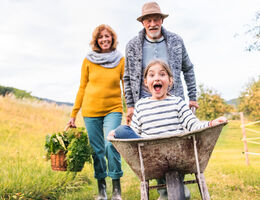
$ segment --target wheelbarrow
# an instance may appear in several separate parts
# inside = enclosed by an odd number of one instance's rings
[[[149,138],[127,139],[119,139],[109,136],[108,140],[112,143],[141,181],[141,200],[149,200],[149,189],[164,187],[167,187],[168,199],[171,200],[179,199],[180,195],[180,186],[179,179],[176,178],[179,173],[186,174],[195,174],[196,180],[184,181],[184,184],[197,183],[198,185],[202,200],[209,200],[210,198],[203,171],[204,172],[218,138],[223,128],[227,123],[222,123],[215,126],[202,129],[191,132],[181,133],[173,135]],[[149,186],[149,180],[162,178],[166,177],[166,185]]]

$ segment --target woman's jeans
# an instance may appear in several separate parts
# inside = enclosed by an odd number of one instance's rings
[[[96,179],[102,179],[108,176],[114,179],[118,179],[123,176],[123,172],[121,168],[121,159],[120,155],[114,147],[111,142],[107,141],[107,136],[110,131],[117,128],[121,123],[122,117],[122,113],[117,112],[113,112],[103,117],[84,117],[85,126],[86,126],[90,143],[94,151],[93,155],[95,176]],[[108,175],[107,172],[107,166],[108,164]],[[107,158],[107,163],[105,157]]]

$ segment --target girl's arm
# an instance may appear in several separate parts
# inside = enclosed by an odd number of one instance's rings
[[[183,126],[184,127],[190,131],[192,131],[204,128],[210,126],[214,126],[224,122],[227,122],[227,119],[224,117],[223,116],[218,118],[211,121],[200,121],[192,112],[183,100],[182,99],[179,103],[179,117],[180,121]]]
[[[209,126],[209,122],[208,121],[204,122],[200,121],[192,112],[186,103],[181,99],[180,99],[178,103],[178,114],[179,120],[182,126],[188,130],[188,131],[192,131],[204,128]]]

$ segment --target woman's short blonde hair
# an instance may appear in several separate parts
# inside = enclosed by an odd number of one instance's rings
[[[102,51],[99,45],[98,44],[97,40],[99,35],[102,32],[100,31],[107,30],[112,36],[112,38],[111,51],[116,49],[117,47],[118,42],[117,40],[117,36],[115,32],[110,26],[105,24],[102,24],[95,28],[95,30],[93,32],[92,37],[92,41],[91,39],[90,45],[93,51],[100,53]]]

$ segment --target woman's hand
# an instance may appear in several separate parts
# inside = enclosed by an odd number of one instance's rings
[[[224,122],[225,122],[229,121],[225,118],[227,117],[222,117],[224,116],[218,118],[214,120],[213,119],[210,123],[210,126],[214,126]]]
[[[76,128],[75,122],[76,120],[76,118],[70,118],[69,123],[68,121],[67,126],[74,128]]]

